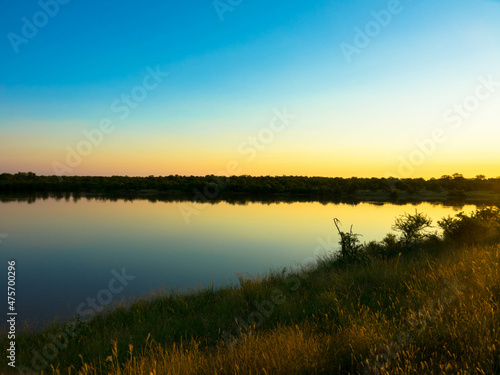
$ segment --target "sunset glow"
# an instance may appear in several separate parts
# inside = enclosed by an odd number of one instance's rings
[[[492,1],[445,0],[438,3],[430,1],[318,2],[245,2],[222,14],[211,2],[167,3],[154,1],[141,8],[121,2],[71,2],[62,6],[32,38],[25,37],[40,5],[6,3],[0,13],[4,41],[0,45],[0,171],[7,172],[29,171],[49,175],[182,175],[231,174],[226,165],[235,160],[238,164],[237,174],[382,177],[433,177],[459,172],[470,178],[481,173],[493,178],[499,175],[498,122],[500,118],[500,46],[499,2]]]

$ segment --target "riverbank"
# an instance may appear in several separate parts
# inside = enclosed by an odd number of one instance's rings
[[[490,178],[480,175],[473,178],[464,178],[461,174],[445,175],[437,179],[409,178],[357,178],[290,176],[217,176],[213,175],[201,176],[181,176],[177,175],[140,177],[118,176],[38,176],[32,172],[25,173],[21,172],[16,174],[0,173],[0,194],[21,193],[41,194],[45,193],[58,194],[71,193],[76,195],[103,194],[144,197],[169,197],[199,201],[203,202],[244,196],[251,197],[267,196],[290,197],[306,197],[317,200],[354,199],[368,199],[396,201],[400,199],[439,200],[453,200],[476,199],[492,202],[500,200],[500,177]]]
[[[400,204],[429,202],[460,207],[467,204],[500,206],[500,178],[487,178],[480,175],[475,178],[466,178],[457,173],[451,176],[445,175],[438,179],[408,178],[357,178],[286,176],[195,176],[158,176],[140,177],[118,176],[107,177],[79,176],[38,176],[33,173],[20,173],[14,174],[0,173],[0,201],[16,199],[32,201],[49,198],[78,200],[82,198],[94,199],[167,201],[166,202],[178,201],[208,203],[227,202],[233,204],[245,204],[249,202],[273,203],[278,202],[307,202],[359,204],[363,202]]]
[[[107,315],[100,314],[63,325],[54,325],[43,332],[21,335],[17,342],[18,365],[46,373],[62,373],[101,374],[246,374],[251,373],[298,374],[363,373],[367,367],[371,373],[402,374],[413,373],[493,373],[500,371],[500,277],[499,212],[494,209],[484,209],[471,216],[459,216],[443,224],[444,237],[415,235],[407,240],[403,234],[391,242],[389,235],[383,242],[361,245],[348,236],[348,251],[320,259],[314,267],[297,270],[284,269],[256,278],[240,278],[240,285],[222,288],[208,288],[189,294],[164,294],[137,301],[129,307],[118,306]],[[415,216],[408,215],[405,219],[410,224]],[[9,370],[2,364],[2,371]]]

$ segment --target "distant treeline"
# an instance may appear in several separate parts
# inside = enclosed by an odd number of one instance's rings
[[[401,193],[412,195],[438,193],[454,197],[464,196],[468,192],[491,192],[500,193],[500,178],[486,178],[482,174],[472,178],[464,178],[462,174],[445,175],[438,179],[408,178],[403,179],[393,178],[337,178],[290,176],[273,177],[269,176],[253,177],[248,175],[225,177],[211,175],[203,176],[181,176],[177,175],[140,177],[116,176],[108,177],[73,176],[38,176],[31,172],[14,174],[4,173],[0,175],[0,193],[70,192],[75,193],[153,193],[190,196],[194,199],[203,200],[220,198],[224,196],[238,194],[254,194],[305,195],[338,197],[368,193],[385,193],[388,197],[395,198]]]

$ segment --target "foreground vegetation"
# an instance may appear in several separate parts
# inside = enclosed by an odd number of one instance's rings
[[[221,288],[209,288],[188,294],[168,293],[137,301],[130,306],[117,306],[111,313],[95,315],[86,321],[76,320],[65,325],[54,325],[40,333],[25,333],[17,342],[21,370],[29,374],[29,368],[51,374],[355,374],[500,374],[500,209],[487,207],[473,213],[444,218],[438,223],[441,233],[437,234],[429,219],[423,213],[406,214],[397,219],[393,228],[397,234],[388,234],[383,241],[361,244],[353,229],[345,231],[339,220],[334,220],[340,235],[341,252],[320,258],[314,266],[280,270],[258,278],[240,278],[240,285]]]

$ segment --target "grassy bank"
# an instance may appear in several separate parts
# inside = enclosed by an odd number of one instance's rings
[[[240,278],[240,285],[216,289],[208,288],[194,293],[157,295],[149,300],[138,300],[130,307],[120,306],[107,315],[96,315],[85,321],[52,326],[43,332],[22,335],[17,342],[18,365],[26,373],[31,369],[60,374],[331,374],[339,373],[426,374],[496,374],[500,373],[500,215],[497,209],[485,209],[470,215],[460,215],[440,221],[443,236],[427,234],[425,216],[417,213],[400,218],[400,235],[387,237],[380,243],[359,244],[354,233],[341,231],[342,253],[317,260],[316,266],[297,270],[280,270],[259,278]],[[2,363],[2,372],[10,370]]]

